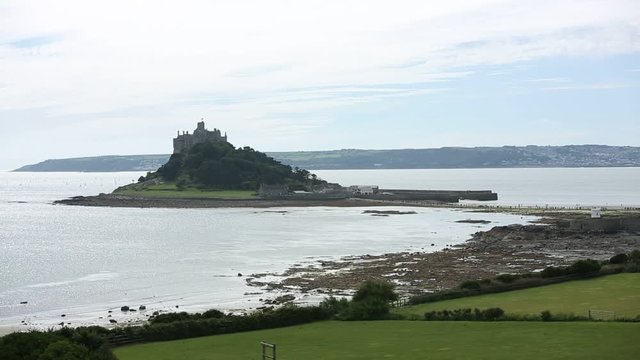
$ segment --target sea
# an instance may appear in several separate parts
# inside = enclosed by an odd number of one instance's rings
[[[198,311],[214,308],[230,312],[251,311],[263,305],[261,300],[274,298],[282,293],[246,284],[253,274],[268,274],[268,280],[279,281],[281,272],[294,265],[317,265],[322,261],[360,255],[399,252],[431,252],[465,242],[474,233],[494,226],[535,221],[536,217],[499,213],[475,213],[464,207],[480,203],[468,202],[457,208],[391,207],[398,210],[417,212],[409,215],[375,216],[363,212],[372,208],[297,207],[262,209],[156,209],[87,207],[54,205],[52,201],[78,195],[95,195],[135,181],[143,173],[135,172],[103,173],[26,173],[0,172],[0,333],[15,331],[85,325],[113,326],[109,320],[116,320],[119,324],[140,322],[155,311]],[[499,207],[526,206],[551,207],[640,207],[640,168],[529,168],[523,169],[386,170],[326,170],[314,172],[327,181],[348,185],[374,185],[389,189],[492,190],[498,193],[499,200],[481,204]],[[320,295],[295,293],[298,303],[311,303],[321,300]],[[120,312],[124,304],[135,309],[144,304],[146,311]],[[458,223],[466,219],[487,220],[488,224]]]

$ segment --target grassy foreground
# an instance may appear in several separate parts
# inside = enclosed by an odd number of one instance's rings
[[[276,343],[278,349],[277,357],[282,360],[293,359],[466,359],[629,359],[635,358],[640,350],[640,323],[564,322],[450,322],[394,321],[345,322],[328,321],[293,327],[130,346],[115,349],[116,356],[121,360],[154,360],[185,359],[194,360],[227,359],[260,359],[260,340]]]
[[[422,316],[426,311],[441,310],[451,310],[465,308],[480,308],[501,307],[506,313],[517,314],[540,314],[541,311],[548,310],[554,313],[572,313],[576,315],[587,316],[590,309],[615,311],[616,317],[635,317],[640,315],[640,273],[624,273],[592,279],[573,281],[528,289],[494,294],[489,294],[417,305],[398,309],[398,313]]]

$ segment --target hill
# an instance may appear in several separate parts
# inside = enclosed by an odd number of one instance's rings
[[[50,159],[36,164],[26,165],[15,170],[17,172],[106,172],[129,171],[154,171],[167,162],[170,155],[162,154],[155,155],[115,155],[61,159]]]
[[[140,178],[138,184],[127,185],[116,190],[117,193],[126,190],[145,190],[150,187],[154,191],[158,185],[173,184],[179,191],[191,188],[211,190],[257,190],[261,184],[280,184],[287,185],[290,190],[306,190],[315,185],[327,184],[308,171],[283,164],[263,153],[249,147],[235,148],[231,143],[225,142],[205,142],[194,145],[184,153],[174,153],[166,164],[162,165],[156,172],[151,172]]]
[[[324,169],[415,169],[482,168],[545,167],[640,167],[640,147],[596,145],[567,145],[565,146],[530,146],[518,147],[514,146],[494,147],[449,147],[433,149],[360,150],[352,149],[321,151],[270,152],[266,154],[287,165],[311,170]],[[130,156],[104,156],[83,158],[48,160],[37,164],[25,166],[14,171],[153,171],[157,169],[169,159],[169,155],[132,155]]]

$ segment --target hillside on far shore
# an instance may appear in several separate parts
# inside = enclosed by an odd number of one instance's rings
[[[553,146],[455,147],[428,149],[367,150],[351,149],[320,151],[269,152],[266,154],[283,164],[308,170],[331,169],[442,169],[465,168],[507,168],[530,167],[640,167],[640,147],[596,145],[567,145],[565,146]],[[155,171],[169,160],[170,155],[119,155],[47,160],[36,164],[24,166],[13,171],[34,172],[104,172],[127,171]]]

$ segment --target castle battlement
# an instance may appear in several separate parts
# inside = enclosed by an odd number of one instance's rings
[[[193,146],[200,143],[211,142],[218,142],[222,141],[227,142],[227,134],[222,135],[220,130],[215,128],[212,131],[206,130],[204,121],[197,122],[197,128],[190,135],[188,131],[183,131],[181,135],[179,130],[177,136],[177,137],[173,139],[173,153],[186,153]]]

